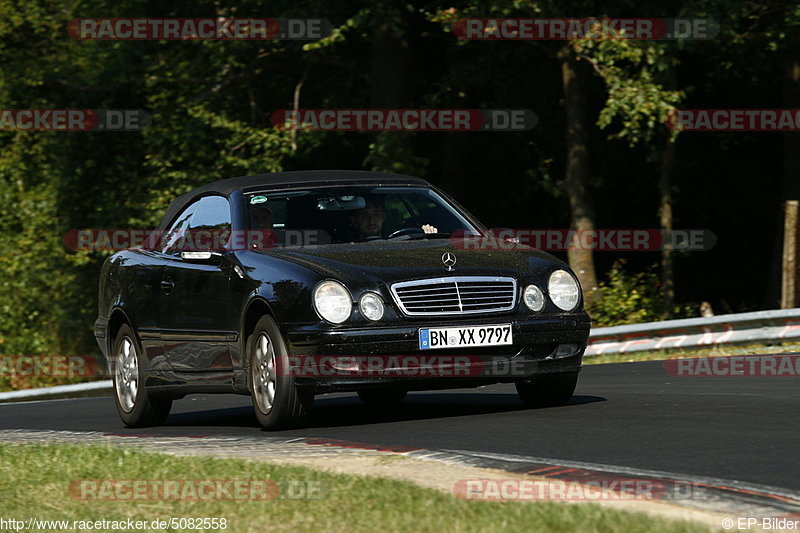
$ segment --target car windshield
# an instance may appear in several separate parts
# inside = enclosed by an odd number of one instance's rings
[[[271,230],[273,245],[294,246],[320,244],[336,244],[393,239],[401,240],[444,238],[457,231],[477,231],[474,225],[452,205],[434,191],[426,187],[349,186],[316,188],[278,192],[250,193],[246,197],[250,230]]]

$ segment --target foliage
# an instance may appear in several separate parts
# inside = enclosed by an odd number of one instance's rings
[[[648,322],[660,320],[663,308],[659,277],[652,269],[631,274],[625,270],[625,259],[620,259],[613,264],[607,275],[607,281],[601,282],[599,288],[601,295],[588,310],[593,322],[593,327],[601,327]],[[674,318],[680,318],[696,316],[696,307],[692,305],[676,305],[671,315]]]
[[[630,145],[651,143],[655,136],[665,132],[664,123],[669,113],[675,110],[683,95],[680,91],[664,89],[660,80],[668,69],[677,65],[677,60],[669,55],[667,47],[659,42],[621,39],[605,39],[597,40],[585,39],[572,43],[580,59],[587,60],[604,81],[607,91],[607,97],[604,108],[599,113],[597,124],[601,129],[608,129],[618,120],[616,132],[610,138],[626,139]],[[678,131],[672,131],[672,137],[677,136]]]
[[[318,42],[286,41],[78,41],[66,35],[67,22],[76,17],[249,16],[266,13],[263,1],[243,0],[230,7],[217,0],[113,0],[0,0],[0,108],[146,109],[153,122],[140,132],[0,132],[0,355],[85,354],[97,352],[92,334],[99,268],[107,254],[68,251],[61,240],[66,230],[82,228],[147,228],[156,223],[171,198],[205,182],[235,175],[301,168],[374,168],[422,175],[452,193],[489,226],[526,228],[567,227],[569,203],[557,186],[564,173],[564,115],[561,74],[556,54],[564,42],[478,42],[457,40],[450,28],[461,17],[564,17],[606,13],[618,17],[635,2],[582,1],[572,4],[573,14],[552,0],[490,0],[351,2],[269,2],[267,17],[327,17],[335,29],[331,36]],[[688,0],[662,16],[712,16],[723,29],[717,41],[695,43],[613,40],[573,42],[574,51],[597,72],[585,94],[597,123],[589,137],[598,227],[647,227],[657,208],[652,177],[653,167],[641,154],[659,151],[668,133],[662,125],[663,113],[694,98],[696,107],[776,107],[784,62],[795,52],[800,8],[735,0],[724,4],[709,0]],[[683,135],[676,168],[676,224],[708,228],[740,244],[689,258],[677,291],[708,301],[729,299],[732,306],[761,304],[770,261],[765,258],[740,277],[707,274],[726,271],[744,248],[755,258],[772,252],[781,161],[774,135]],[[406,82],[400,107],[533,109],[540,121],[534,130],[516,133],[399,133],[285,132],[271,127],[269,113],[298,104],[301,108],[367,108],[375,98],[376,66],[396,63],[393,54],[379,55],[373,45],[381,35],[404,40],[411,60],[398,78]],[[647,291],[655,275],[629,276],[618,268],[617,281],[609,280],[604,307],[593,310],[604,323],[651,318],[658,307],[649,296],[626,294],[622,286]],[[732,189],[748,200],[748,217],[741,217],[741,203],[717,196]],[[668,87],[667,72],[680,68],[679,87]],[[625,143],[608,142],[609,135]]]
[[[301,44],[286,46],[275,43],[82,42],[69,38],[64,29],[74,10],[81,11],[73,2],[34,1],[19,6],[0,2],[0,15],[8,22],[0,31],[0,61],[17,75],[0,77],[0,98],[3,108],[78,108],[147,109],[153,122],[140,133],[110,132],[45,133],[41,132],[0,133],[0,200],[4,206],[0,222],[0,354],[18,355],[84,353],[96,351],[91,331],[96,311],[97,272],[107,254],[68,251],[61,238],[70,229],[104,227],[153,228],[171,198],[207,181],[244,174],[277,171],[291,150],[289,133],[272,128],[261,109],[277,108],[264,93],[255,91],[264,72],[257,66],[264,54],[289,55],[301,53]],[[102,16],[124,16],[137,6],[136,1],[93,5]]]

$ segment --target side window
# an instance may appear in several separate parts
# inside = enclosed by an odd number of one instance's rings
[[[183,237],[189,226],[189,223],[199,202],[194,202],[186,208],[176,217],[174,221],[165,232],[162,241],[163,245],[161,249],[161,253],[172,254],[176,254],[181,251],[183,242]]]
[[[231,231],[231,218],[229,202],[226,198],[219,196],[207,196],[199,200],[189,223],[189,229],[186,242],[187,249],[202,251],[213,250],[219,250],[225,247],[230,237]]]

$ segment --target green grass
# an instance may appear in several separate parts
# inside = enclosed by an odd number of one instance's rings
[[[635,353],[598,355],[584,358],[584,364],[598,364],[662,360],[677,358],[724,356],[761,354],[779,354],[800,352],[800,343],[778,343],[773,345],[758,344],[750,345],[723,345],[704,348],[692,347],[692,348],[634,352]]]
[[[180,457],[136,451],[115,447],[24,444],[20,445],[0,445],[0,517],[24,520],[28,518],[71,520],[118,520],[130,518],[151,521],[155,518],[186,517],[226,517],[229,532],[298,531],[394,532],[443,531],[466,531],[607,532],[673,532],[708,531],[705,527],[687,522],[665,520],[638,513],[630,513],[589,505],[465,501],[431,489],[422,488],[411,483],[367,476],[339,475],[311,469],[240,460],[199,457]],[[70,481],[95,480],[167,479],[174,480],[197,479],[298,480],[319,482],[324,497],[314,500],[300,500],[180,502],[150,501],[87,501],[68,496]]]
[[[96,378],[88,379],[84,377],[48,377],[8,376],[0,376],[0,392],[4,392],[11,391],[71,384],[95,381],[102,378]]]

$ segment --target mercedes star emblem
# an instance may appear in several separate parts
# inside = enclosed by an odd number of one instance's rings
[[[450,252],[446,252],[441,257],[442,261],[445,266],[447,271],[454,271],[453,267],[457,261],[455,254]]]

